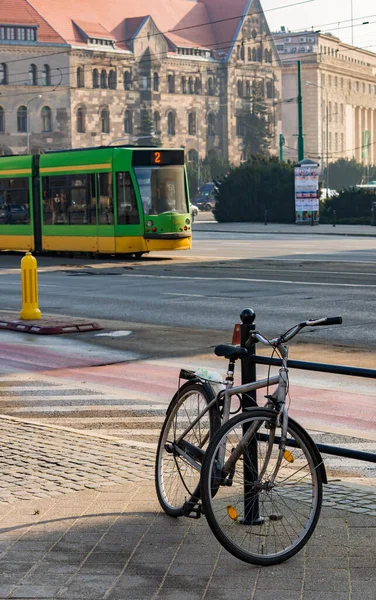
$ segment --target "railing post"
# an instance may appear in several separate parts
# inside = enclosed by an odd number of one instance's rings
[[[253,439],[250,443],[244,456],[244,516],[243,523],[255,525],[262,523],[263,521],[259,513],[259,508],[258,495],[254,491],[254,482],[258,476],[258,452],[256,439]],[[240,326],[240,346],[247,347],[250,354],[255,354],[255,343],[249,343],[249,332],[255,330],[255,312],[251,308],[242,310],[240,317],[242,323]],[[250,361],[247,355],[241,359],[241,370],[242,384],[244,384],[256,381],[256,364]],[[256,397],[256,390],[242,395],[243,411],[250,408],[257,406]],[[247,426],[243,427],[243,436],[247,429]]]

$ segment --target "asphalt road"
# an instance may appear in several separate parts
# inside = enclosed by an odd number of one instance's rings
[[[39,258],[39,296],[41,311],[108,321],[115,327],[138,325],[155,325],[179,330],[172,353],[184,342],[184,331],[194,330],[197,338],[209,331],[230,331],[244,307],[251,307],[256,311],[258,328],[270,336],[281,333],[297,322],[310,318],[342,314],[344,322],[341,327],[316,328],[301,335],[301,341],[370,349],[376,349],[376,326],[375,303],[376,295],[375,238],[329,237],[280,235],[272,245],[268,236],[229,233],[197,232],[192,250],[164,260],[160,256],[148,257],[140,261],[81,258]],[[20,310],[20,295],[19,256],[2,257],[0,276],[0,308],[4,310]]]

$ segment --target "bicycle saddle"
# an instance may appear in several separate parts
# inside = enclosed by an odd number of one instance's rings
[[[234,345],[226,345],[222,344],[217,346],[216,346],[214,351],[216,356],[223,357],[230,360],[236,360],[247,354],[248,354],[248,350],[242,347]]]

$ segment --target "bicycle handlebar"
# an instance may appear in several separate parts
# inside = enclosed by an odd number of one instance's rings
[[[336,317],[326,317],[318,319],[315,319],[304,321],[295,326],[277,338],[269,340],[262,335],[257,331],[250,332],[249,339],[253,338],[265,345],[270,345],[277,346],[286,342],[292,339],[296,335],[305,327],[310,326],[310,327],[331,325],[342,324],[342,319],[341,315]]]

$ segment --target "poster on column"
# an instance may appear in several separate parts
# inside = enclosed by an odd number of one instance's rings
[[[319,179],[318,164],[308,160],[304,160],[297,164],[294,169],[295,179],[295,223],[318,224],[319,220],[319,208],[318,187]]]

